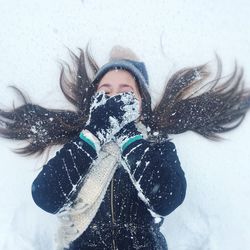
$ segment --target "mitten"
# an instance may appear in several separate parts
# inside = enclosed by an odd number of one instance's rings
[[[139,116],[139,102],[136,98],[134,94],[131,92],[120,93],[120,94],[110,97],[103,92],[97,92],[93,99],[90,109],[90,113],[89,118],[86,124],[85,129],[89,131],[99,140],[101,145],[112,140],[115,134],[124,126],[132,121],[136,120]]]
[[[135,121],[134,121],[125,125],[115,136],[116,141],[120,148],[122,153],[130,144],[131,144],[136,141],[143,139],[143,136],[141,132],[139,132],[136,126]]]

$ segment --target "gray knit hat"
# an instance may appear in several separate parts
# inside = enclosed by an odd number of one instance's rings
[[[142,62],[132,60],[124,59],[120,59],[118,60],[114,60],[102,66],[97,73],[93,81],[95,83],[99,82],[104,75],[108,72],[112,70],[125,70],[132,74],[135,78],[137,82],[140,86],[145,85],[143,86],[148,86],[149,84],[147,71],[144,63]]]

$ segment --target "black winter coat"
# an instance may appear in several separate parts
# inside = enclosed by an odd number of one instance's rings
[[[118,167],[109,186],[102,202],[96,215],[86,231],[70,245],[70,250],[133,250],[137,249],[144,250],[167,250],[167,244],[165,239],[160,230],[163,220],[157,221],[152,214],[156,213],[162,217],[168,215],[182,203],[184,199],[186,191],[186,182],[184,174],[180,166],[175,147],[173,143],[169,141],[165,141],[160,143],[155,143],[141,139],[130,144],[122,154],[122,158],[126,159],[127,165],[135,181],[139,182],[142,193],[148,202],[144,202],[138,194],[138,190],[133,183],[129,174],[122,165]],[[64,205],[73,201],[76,197],[82,180],[88,171],[90,166],[94,159],[98,157],[94,149],[88,144],[79,138],[76,138],[65,145],[43,168],[33,183],[32,188],[32,192],[33,198],[37,205],[49,213],[57,213]]]

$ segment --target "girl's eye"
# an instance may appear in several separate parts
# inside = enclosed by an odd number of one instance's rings
[[[131,92],[129,91],[133,92],[133,90],[131,86],[124,86],[122,89],[123,92]]]
[[[96,91],[102,91],[106,93],[104,94],[109,94],[110,92],[109,88],[108,88],[104,86],[97,89],[99,90]]]

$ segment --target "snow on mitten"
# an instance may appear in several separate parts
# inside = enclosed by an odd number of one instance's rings
[[[109,97],[103,92],[97,92],[94,96],[92,103],[90,107],[90,115],[85,127],[85,129],[91,132],[99,140],[101,145],[112,140],[114,136],[122,127],[131,122],[135,120],[139,117],[139,112],[136,111],[139,110],[139,102],[135,96],[132,92],[127,92],[121,93],[117,95]]]

